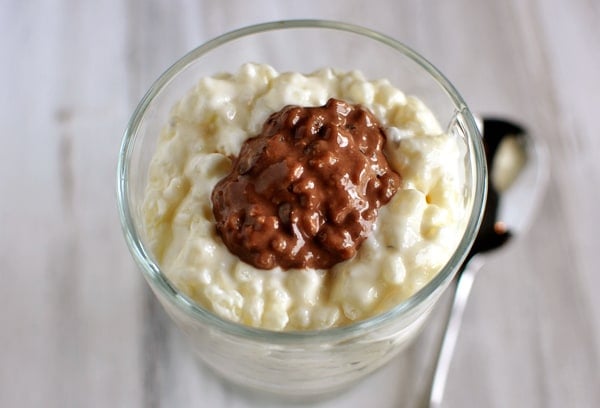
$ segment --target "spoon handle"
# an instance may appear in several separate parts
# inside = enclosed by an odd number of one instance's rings
[[[475,276],[484,264],[484,257],[480,255],[475,255],[470,259],[459,273],[457,280],[454,281],[456,285],[453,298],[452,305],[446,325],[441,345],[437,359],[432,383],[430,391],[429,408],[440,408],[442,402],[451,362],[459,333],[466,304],[469,297]]]

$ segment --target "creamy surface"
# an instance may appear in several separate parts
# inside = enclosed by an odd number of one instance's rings
[[[456,137],[445,134],[430,111],[418,99],[406,95],[385,80],[367,81],[359,71],[343,72],[325,68],[306,76],[298,73],[279,73],[267,65],[245,64],[234,74],[222,74],[203,79],[174,106],[168,123],[163,130],[150,166],[147,190],[142,210],[146,237],[160,266],[174,284],[196,302],[220,316],[247,325],[276,330],[320,329],[343,325],[378,314],[401,302],[426,284],[447,262],[463,233],[465,222],[464,170],[464,147]],[[216,233],[210,198],[214,185],[228,174],[244,140],[259,133],[265,120],[285,105],[322,106],[331,97],[363,105],[379,119],[387,135],[385,153],[392,168],[402,176],[402,185],[389,203],[381,208],[372,233],[364,242],[354,257],[327,270],[303,269],[257,269],[232,255]]]

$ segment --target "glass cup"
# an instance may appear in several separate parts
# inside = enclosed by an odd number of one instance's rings
[[[473,115],[451,83],[431,64],[410,48],[388,37],[361,27],[337,22],[305,20],[266,23],[245,28],[220,36],[195,49],[176,62],[153,84],[134,112],[123,139],[118,164],[118,203],[123,230],[129,248],[148,283],[167,312],[186,335],[199,358],[223,377],[242,386],[294,397],[305,397],[331,393],[348,386],[388,362],[418,334],[434,306],[462,263],[473,242],[481,220],[486,188],[486,169],[481,140]],[[313,331],[279,332],[249,327],[223,319],[194,302],[171,283],[148,248],[141,221],[141,207],[147,180],[149,164],[162,128],[167,122],[171,107],[202,77],[221,72],[234,72],[245,62],[268,63],[280,72],[293,71],[308,73],[324,67],[362,71],[368,79],[387,78],[396,87],[408,94],[417,96],[430,108],[443,128],[463,139],[465,147],[465,198],[468,218],[466,228],[457,248],[441,271],[414,295],[382,314],[344,327]]]

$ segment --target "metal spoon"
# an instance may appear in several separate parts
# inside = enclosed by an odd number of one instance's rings
[[[488,253],[503,246],[513,238],[523,233],[531,220],[545,186],[548,171],[545,150],[539,143],[534,141],[520,125],[502,120],[489,118],[483,120],[482,132],[489,172],[489,183],[487,201],[481,227],[473,246],[462,268],[453,282],[455,286],[454,297],[437,361],[429,398],[429,407],[436,408],[441,406],[450,365],[457,340],[466,304],[476,275],[483,265]]]

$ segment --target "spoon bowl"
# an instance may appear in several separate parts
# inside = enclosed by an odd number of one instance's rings
[[[522,132],[505,138],[499,147],[494,161],[491,168],[490,183],[500,196],[498,208],[498,219],[505,224],[513,236],[520,236],[527,230],[533,220],[546,186],[549,173],[547,162],[547,152],[544,144],[539,140],[532,138],[523,129]],[[486,119],[484,124],[488,129],[497,127],[501,121],[497,120]],[[488,138],[484,136],[484,144]]]

